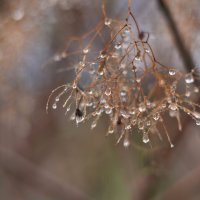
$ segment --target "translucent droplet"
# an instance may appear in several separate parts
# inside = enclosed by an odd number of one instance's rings
[[[61,99],[58,97],[56,97],[55,100],[57,102]]]
[[[172,144],[169,145],[171,146],[169,147],[174,148],[174,145]]]
[[[190,97],[191,96],[191,92],[190,91],[186,91],[185,94],[186,97]]]
[[[79,63],[80,66],[84,67],[85,66],[85,62],[81,61]]]
[[[89,102],[91,101],[87,102],[86,106],[89,107],[93,106],[93,102]]]
[[[150,49],[146,48],[145,47],[145,52],[148,53],[150,53]]]
[[[196,120],[196,125],[200,126],[200,120]]]
[[[135,57],[135,60],[140,61],[142,60],[141,53],[141,51],[138,51]]]
[[[169,75],[174,76],[176,74],[176,70],[174,69],[170,69],[169,71]]]
[[[84,120],[84,115],[82,111],[78,108],[77,108],[75,112],[76,122],[77,124],[80,123]]]
[[[70,111],[71,107],[71,105],[69,105],[66,110],[68,113]]]
[[[176,117],[177,115],[177,111],[176,110],[174,111],[175,110],[170,110],[169,112],[169,116],[172,117]]]
[[[151,121],[149,119],[146,123],[147,126],[151,126]]]
[[[111,24],[112,20],[108,18],[106,18],[104,23],[105,23],[106,26],[109,26]]]
[[[124,90],[123,89],[120,93],[121,98],[122,97],[125,97],[127,94],[128,93]]]
[[[163,109],[167,107],[166,103],[163,103],[161,106]]]
[[[111,88],[107,88],[105,92],[105,95],[110,96],[111,94]]]
[[[146,107],[144,103],[143,103],[139,105],[139,110],[141,113],[146,111]]]
[[[191,113],[193,114],[193,115],[196,119],[200,119],[200,113],[196,112]]]
[[[171,103],[169,106],[170,109],[174,111],[178,109],[177,104],[175,103]]]
[[[133,120],[131,121],[133,122],[131,122],[133,126],[135,126],[137,122],[137,120],[135,119]]]
[[[128,114],[125,110],[121,110],[120,113],[124,118],[128,119],[130,117],[129,112]]]
[[[84,116],[76,116],[76,123],[78,124],[82,122],[83,120],[84,122]]]
[[[143,130],[144,128],[144,123],[143,122],[139,122],[138,124],[138,128],[139,130]]]
[[[119,68],[122,69],[124,69],[126,66],[126,64],[122,63],[124,64],[120,64]]]
[[[98,70],[99,75],[101,75],[101,77],[104,73],[104,67],[100,66]]]
[[[142,82],[141,81],[141,78],[137,78],[136,81],[138,83]]]
[[[94,129],[97,125],[96,121],[93,121],[91,125],[91,129]]]
[[[102,98],[101,97],[100,102],[101,104],[105,104],[106,103],[106,99]]]
[[[115,49],[119,50],[121,47],[121,43],[117,43],[115,46]]]
[[[84,48],[83,51],[84,54],[87,54],[89,52],[89,48]]]
[[[185,77],[185,82],[188,84],[190,84],[194,82],[194,78],[192,74],[190,73],[191,74],[187,74]]]
[[[155,121],[159,120],[160,116],[160,114],[159,113],[155,113],[153,116],[153,118]]]
[[[125,127],[126,130],[130,130],[131,129],[131,125],[130,124],[126,126]]]
[[[199,93],[199,88],[197,87],[195,87],[194,90],[195,93]]]
[[[75,116],[76,118],[75,113],[73,113],[70,118],[70,120],[73,120],[71,121],[75,120]]]
[[[149,142],[150,141],[147,133],[145,131],[143,134],[143,143],[145,143],[145,144]]]
[[[55,102],[52,106],[53,109],[57,109],[57,104]]]
[[[111,114],[112,112],[112,108],[107,108],[105,111],[106,114]]]
[[[130,142],[128,138],[125,138],[123,142],[123,146],[126,148],[130,146]]]
[[[94,91],[90,90],[89,89],[88,94],[92,95],[94,93],[92,92]]]
[[[130,32],[130,29],[127,25],[124,29],[124,33],[127,34],[131,33]]]
[[[135,115],[136,114],[136,110],[137,109],[133,108],[128,112],[132,115]]]
[[[108,134],[110,134],[114,133],[114,130],[112,126],[110,126],[108,130]]]

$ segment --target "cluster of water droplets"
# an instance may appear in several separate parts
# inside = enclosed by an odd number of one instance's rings
[[[172,67],[164,67],[162,72],[162,66],[155,62],[151,65],[147,66],[145,59],[146,55],[151,61],[155,61],[152,50],[147,42],[137,38],[133,32],[131,25],[127,23],[120,25],[110,18],[106,18],[104,22],[104,26],[111,31],[111,42],[106,44],[105,48],[101,49],[96,57],[92,59],[87,58],[93,50],[91,44],[82,49],[82,58],[75,67],[76,77],[73,83],[65,87],[55,98],[52,108],[57,109],[61,97],[67,94],[67,98],[64,102],[63,106],[66,110],[66,114],[72,112],[70,119],[75,121],[77,125],[84,122],[88,119],[92,119],[91,130],[97,127],[98,121],[103,114],[108,116],[110,120],[110,124],[106,135],[118,134],[118,144],[122,139],[124,147],[129,147],[131,144],[130,136],[133,131],[141,133],[143,143],[147,144],[151,144],[151,133],[156,133],[162,141],[162,135],[157,127],[158,123],[163,126],[171,148],[175,146],[172,143],[168,132],[164,124],[164,114],[169,112],[169,116],[177,118],[179,130],[182,130],[180,119],[180,111],[184,111],[195,120],[197,125],[200,125],[200,114],[197,109],[200,108],[190,100],[192,93],[199,93],[199,88],[195,84],[196,79],[193,71],[189,73],[185,74]],[[162,90],[162,96],[158,98],[156,93],[152,87],[147,88],[144,84],[144,80],[150,73],[155,80],[154,87]],[[86,86],[83,82],[80,88],[80,78],[84,76],[84,72],[88,72],[90,76],[90,84]],[[186,87],[184,95],[178,93],[178,82],[183,79]],[[54,55],[54,61],[59,61],[66,56],[66,52]]]

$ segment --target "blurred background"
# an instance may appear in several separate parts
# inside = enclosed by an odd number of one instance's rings
[[[158,144],[151,148],[136,141],[129,149],[124,149],[121,145],[115,146],[115,140],[111,137],[105,138],[108,124],[107,119],[102,119],[95,130],[91,131],[88,123],[77,127],[64,115],[64,111],[61,107],[46,114],[45,109],[48,96],[55,87],[73,80],[75,72],[66,70],[71,64],[68,60],[47,64],[49,59],[56,55],[66,44],[70,36],[78,36],[88,31],[97,24],[101,16],[101,0],[0,0],[0,135],[0,200],[103,200],[158,200],[162,199],[179,200],[200,200],[200,194],[200,130],[191,119],[182,117],[184,128],[182,133],[178,132],[177,124],[172,120],[168,122],[168,129],[175,145],[175,149],[170,149],[168,144]],[[157,57],[163,64],[176,66],[181,69],[187,70],[194,66],[200,66],[200,0],[133,0],[133,12],[143,30],[150,32],[150,41]],[[125,17],[127,10],[127,0],[107,0],[107,12],[109,17]]]

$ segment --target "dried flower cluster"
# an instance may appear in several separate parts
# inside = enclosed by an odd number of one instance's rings
[[[176,117],[179,130],[182,130],[180,116],[183,112],[189,115],[195,120],[197,125],[200,125],[200,114],[198,110],[200,106],[191,100],[193,93],[199,93],[199,89],[196,85],[199,77],[197,68],[186,74],[173,67],[166,66],[157,61],[148,40],[149,34],[141,31],[129,6],[129,10],[127,18],[123,21],[107,18],[104,3],[103,6],[103,20],[90,32],[78,39],[74,38],[63,52],[55,56],[55,62],[59,60],[73,54],[79,55],[80,59],[75,67],[76,76],[73,83],[60,86],[51,92],[47,105],[47,111],[49,106],[49,101],[54,94],[57,93],[52,108],[56,109],[61,97],[66,96],[62,107],[66,109],[66,114],[74,103],[75,109],[71,117],[78,124],[92,118],[94,118],[90,128],[95,128],[100,117],[104,115],[109,115],[110,123],[107,134],[114,134],[118,135],[117,144],[122,140],[125,147],[130,146],[130,137],[133,132],[142,133],[143,142],[148,144],[151,140],[151,135],[156,134],[162,139],[160,131],[164,132],[172,148],[173,144],[168,133],[165,123],[164,114],[169,113],[170,117]],[[76,40],[81,41],[86,41],[88,43],[76,51],[69,52],[71,43]],[[102,41],[102,47],[99,51],[94,44],[95,40]]]

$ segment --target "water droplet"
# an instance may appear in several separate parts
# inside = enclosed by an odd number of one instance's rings
[[[146,123],[147,126],[151,126],[151,121],[149,119]]]
[[[127,25],[124,29],[124,33],[127,34],[131,33],[130,32],[130,29]]]
[[[195,93],[199,93],[199,88],[197,87],[195,87],[194,90]]]
[[[135,57],[135,60],[140,61],[142,60],[141,53],[141,51],[139,49]]]
[[[106,18],[104,23],[105,23],[106,26],[109,26],[111,24],[112,20],[108,18]]]
[[[138,128],[139,130],[143,130],[144,128],[144,123],[143,122],[139,122],[138,124]]]
[[[169,106],[170,109],[174,111],[178,109],[177,104],[175,103],[171,103]]]
[[[194,78],[192,74],[190,73],[191,74],[186,74],[185,77],[185,82],[188,84],[190,84],[194,82]]]
[[[143,134],[143,143],[145,143],[145,144],[149,142],[150,141],[147,133],[145,131]]]
[[[76,116],[76,123],[78,124],[82,122],[83,120],[84,122],[84,116]]]
[[[176,74],[176,70],[174,69],[170,69],[169,71],[169,75],[174,76]]]
[[[136,114],[136,110],[137,109],[133,108],[128,112],[132,115],[135,115]]]
[[[190,91],[186,91],[185,94],[186,97],[190,97],[191,96],[191,92]]]
[[[126,130],[130,130],[131,129],[131,125],[130,124],[126,126],[125,127]]]
[[[91,129],[94,129],[97,125],[96,121],[93,121],[91,125]]]
[[[79,64],[82,68],[83,67],[85,66],[85,62],[81,61],[80,60]]]
[[[130,142],[128,138],[125,138],[123,142],[123,146],[126,148],[130,146]]]
[[[153,118],[155,121],[159,120],[160,116],[160,114],[159,113],[155,113],[153,116]]]
[[[125,97],[127,94],[128,93],[124,90],[123,89],[120,93],[121,98],[122,97]]]
[[[136,81],[138,83],[142,82],[141,81],[141,78],[137,78]]]
[[[169,147],[174,148],[174,145],[172,144],[169,145],[171,146]]]
[[[75,120],[75,113],[73,113],[70,118],[70,120],[73,120],[71,121]]]
[[[141,103],[139,106],[139,110],[141,113],[146,111],[146,107],[144,103]]]
[[[196,125],[200,126],[200,120],[196,120]]]
[[[89,48],[84,48],[83,51],[84,54],[87,54],[89,52]]]
[[[111,114],[112,112],[112,108],[107,108],[105,111],[106,114]]]
[[[137,122],[137,120],[135,119],[133,120],[131,121],[133,122],[131,122],[133,126],[135,126]]]
[[[57,104],[55,102],[52,106],[53,109],[57,109]]]
[[[128,119],[130,117],[129,112],[128,114],[125,110],[121,110],[120,113],[124,118]]]
[[[71,105],[69,105],[66,110],[68,113],[70,111],[71,107]]]
[[[175,110],[170,110],[169,112],[169,116],[172,117],[176,117],[177,115],[177,110],[173,111]]]
[[[193,114],[193,115],[196,119],[200,119],[200,113],[196,112],[191,113]]]
[[[121,47],[121,43],[117,43],[115,46],[115,49],[119,50],[122,46]]]
[[[106,97],[107,96],[110,96],[111,94],[111,88],[107,88],[105,92]]]
[[[75,112],[76,122],[77,124],[80,123],[84,120],[84,115],[82,111],[78,108],[77,108]]]
[[[57,102],[61,99],[58,97],[56,97],[55,100]]]
[[[110,126],[108,130],[108,134],[110,134],[114,133],[114,130],[112,126]]]

